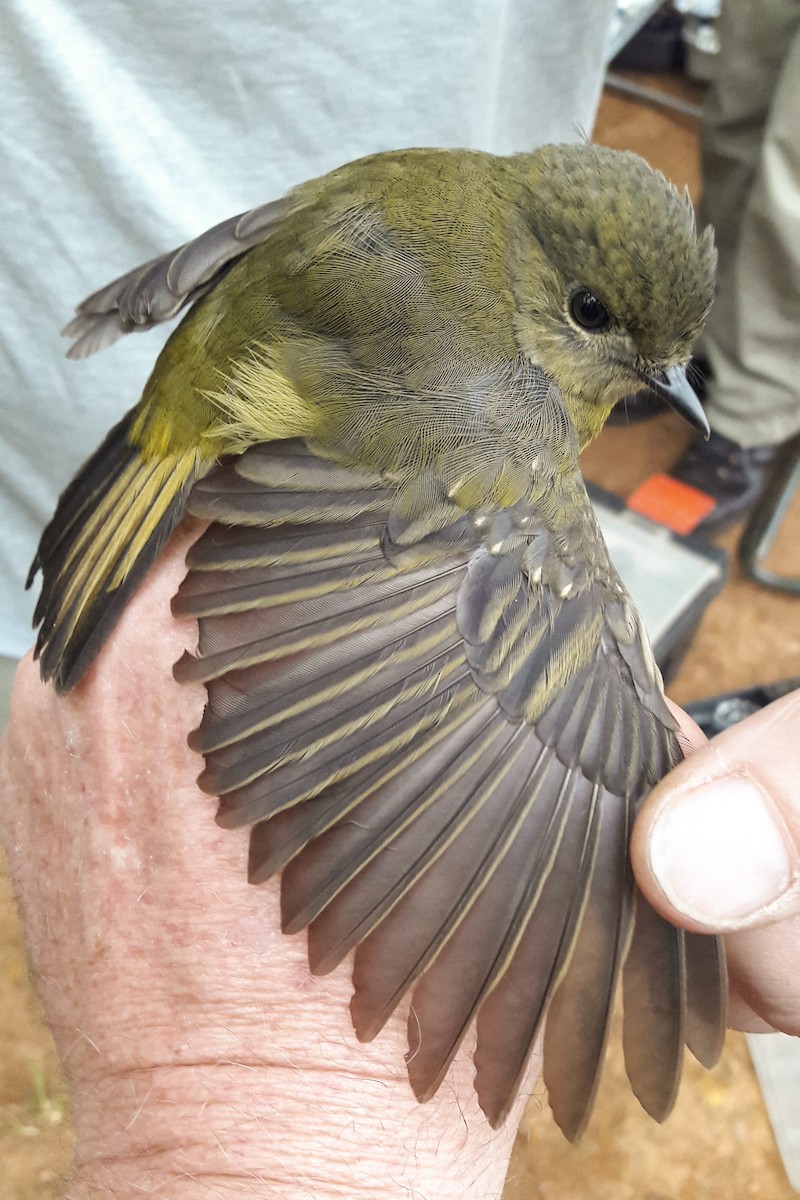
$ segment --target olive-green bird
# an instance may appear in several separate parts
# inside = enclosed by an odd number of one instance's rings
[[[585,146],[551,146],[508,158],[468,151],[409,150],[363,158],[223,224],[93,294],[67,328],[77,358],[192,306],[162,352],[138,405],[116,426],[63,494],[32,565],[45,581],[36,614],[41,672],[65,692],[85,674],[146,571],[185,511],[213,522],[192,551],[173,611],[200,620],[199,652],[176,665],[179,679],[205,681],[209,705],[190,743],[206,757],[200,785],[220,798],[219,823],[251,826],[250,877],[256,883],[281,870],[284,931],[307,929],[311,970],[326,973],[354,949],[352,1017],[359,1039],[372,1039],[411,989],[409,1076],[419,1100],[434,1094],[473,1019],[477,1020],[476,1090],[493,1125],[508,1112],[545,1013],[544,1074],[556,1120],[570,1139],[585,1128],[597,1085],[617,980],[624,965],[624,1050],[633,1090],[658,1121],[673,1106],[685,1043],[705,1065],[717,1060],[725,1024],[725,970],[719,941],[673,929],[637,893],[626,853],[632,821],[649,788],[683,756],[643,627],[611,563],[579,472],[578,457],[620,397],[648,383],[698,427],[705,421],[683,370],[711,303],[716,256],[710,232],[698,235],[689,201],[635,155]]]

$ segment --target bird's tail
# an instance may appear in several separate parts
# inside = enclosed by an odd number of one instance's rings
[[[66,692],[82,678],[110,633],[125,606],[183,515],[190,486],[210,465],[194,447],[146,460],[130,436],[136,409],[115,426],[61,495],[55,514],[44,531],[26,583],[29,588],[39,570],[43,576],[42,590],[34,615],[34,625],[40,625],[35,651],[43,679],[52,679],[59,692]]]

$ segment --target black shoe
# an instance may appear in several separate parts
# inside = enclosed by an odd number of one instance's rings
[[[609,425],[618,426],[638,423],[652,418],[666,410],[663,402],[651,391],[645,389],[624,398],[615,405],[607,421]],[[691,385],[701,401],[705,398],[706,380],[710,372],[708,361],[699,357],[694,357],[687,368],[687,376]]]
[[[708,441],[700,439],[693,443],[669,473],[672,477],[701,491],[714,500],[714,507],[699,523],[693,532],[703,535],[722,531],[748,515],[762,494],[772,465],[780,449],[780,445],[745,448],[713,430]]]

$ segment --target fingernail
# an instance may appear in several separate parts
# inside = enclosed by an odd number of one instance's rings
[[[666,804],[652,830],[649,845],[650,867],[664,894],[676,909],[702,924],[723,926],[760,913],[786,891],[792,880],[792,860],[784,833],[759,788],[750,780],[729,778],[677,795]]]

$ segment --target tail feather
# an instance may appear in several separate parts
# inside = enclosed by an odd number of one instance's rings
[[[40,626],[35,650],[43,680],[52,679],[59,692],[65,692],[78,683],[93,662],[129,600],[184,513],[190,487],[209,465],[194,447],[146,461],[129,436],[136,410],[132,410],[115,426],[61,495],[55,514],[43,534],[26,583],[29,588],[39,570],[42,574],[42,590],[34,615],[34,625]]]

